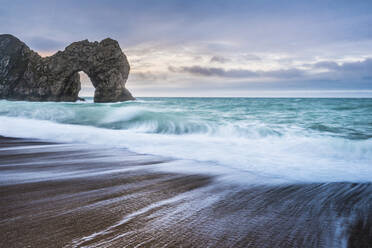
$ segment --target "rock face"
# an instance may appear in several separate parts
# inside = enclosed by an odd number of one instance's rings
[[[52,56],[43,58],[18,39],[11,35],[5,34],[0,36],[0,98],[11,100],[50,101],[76,101],[81,87],[80,78],[78,72],[83,71],[88,75],[95,89],[94,102],[111,102],[131,100],[134,99],[130,92],[124,87],[129,74],[130,66],[117,41],[108,38],[98,42],[90,42],[87,40],[71,43],[63,52],[59,51]]]

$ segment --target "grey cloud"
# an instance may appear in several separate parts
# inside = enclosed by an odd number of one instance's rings
[[[372,71],[372,58],[368,58],[362,61],[352,62],[347,62],[340,65],[335,62],[331,61],[324,61],[316,63],[311,66],[314,68],[323,68],[335,71],[348,72],[367,72]]]
[[[196,61],[200,61],[204,58],[201,56],[194,56],[193,60],[194,59]]]
[[[164,74],[158,74],[151,72],[133,72],[132,74],[131,72],[131,77],[135,77],[133,78],[140,80],[151,81],[166,80],[167,78],[168,77]]]
[[[168,68],[170,72],[182,73],[186,73],[199,75],[206,76],[219,76],[223,77],[225,75],[225,71],[223,69],[217,68],[209,68],[198,66],[193,66],[189,67],[187,66],[181,67],[177,67],[169,66]]]
[[[330,70],[326,74],[330,77],[337,77],[345,79],[355,80],[357,79],[361,79],[365,81],[371,81],[372,77],[372,58],[368,58],[362,61],[344,63],[340,65],[334,62],[330,61],[325,61],[316,63],[312,65],[312,68],[322,68]]]
[[[169,71],[177,73],[187,73],[195,75],[210,77],[210,76],[230,78],[268,78],[266,77],[273,78],[294,78],[303,76],[305,72],[302,70],[297,69],[279,70],[264,71],[260,70],[256,71],[244,69],[236,69],[226,70],[222,68],[210,67],[193,66],[187,67],[188,66],[180,67],[175,67],[169,66]]]
[[[213,56],[210,60],[211,63],[215,62],[218,63],[225,63],[230,61],[230,59],[220,56]]]
[[[337,70],[345,71],[349,71],[365,73],[369,73],[370,76],[372,73],[372,58],[368,58],[363,61],[345,63],[339,66]]]
[[[292,78],[301,77],[305,75],[305,71],[299,69],[293,68],[291,69],[266,71],[261,71],[260,75],[264,77],[283,78]]]
[[[321,61],[323,62],[319,62],[312,65],[313,68],[319,68],[332,70],[336,70],[340,67],[339,66],[336,62],[332,61]]]
[[[365,80],[372,81],[372,76],[363,76],[362,79]]]

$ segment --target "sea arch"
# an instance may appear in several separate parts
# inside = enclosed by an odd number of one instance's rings
[[[125,87],[126,82],[129,74],[130,68],[128,61],[125,55],[122,51],[117,41],[109,38],[105,39],[100,42],[90,42],[86,40],[75,42],[66,47],[64,51],[59,51],[53,55],[45,58],[28,48],[28,46],[13,36],[9,35],[0,35],[0,54],[3,61],[0,76],[0,98],[16,100],[49,101],[75,101],[79,99],[78,94],[81,88],[80,78],[78,72],[82,71],[88,75],[95,89],[94,96],[94,102],[111,102],[133,100],[133,96]]]

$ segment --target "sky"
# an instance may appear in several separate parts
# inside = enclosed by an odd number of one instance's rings
[[[189,1],[185,0],[151,0],[116,1],[82,0],[76,1],[0,0],[0,32],[13,34],[43,56],[48,56],[64,48],[72,42],[87,39],[97,42],[109,36],[118,41],[131,66],[131,70],[126,86],[136,96],[210,96],[228,97],[291,96],[372,97],[372,1],[314,0],[310,1],[268,0],[232,0],[228,1],[212,0]],[[83,85],[82,95],[93,94],[94,89],[86,75],[80,74]]]

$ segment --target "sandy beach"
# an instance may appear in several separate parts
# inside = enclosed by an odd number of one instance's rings
[[[132,153],[122,149],[89,148],[83,145],[77,145],[50,143],[33,140],[6,138],[2,137],[0,152],[0,243],[0,247],[332,247],[369,247],[372,242],[371,218],[372,208],[370,201],[372,190],[372,184],[338,183],[264,186],[266,185],[246,186],[220,182],[211,176],[192,174],[179,174],[158,172],[150,166],[171,161],[151,156]]]

